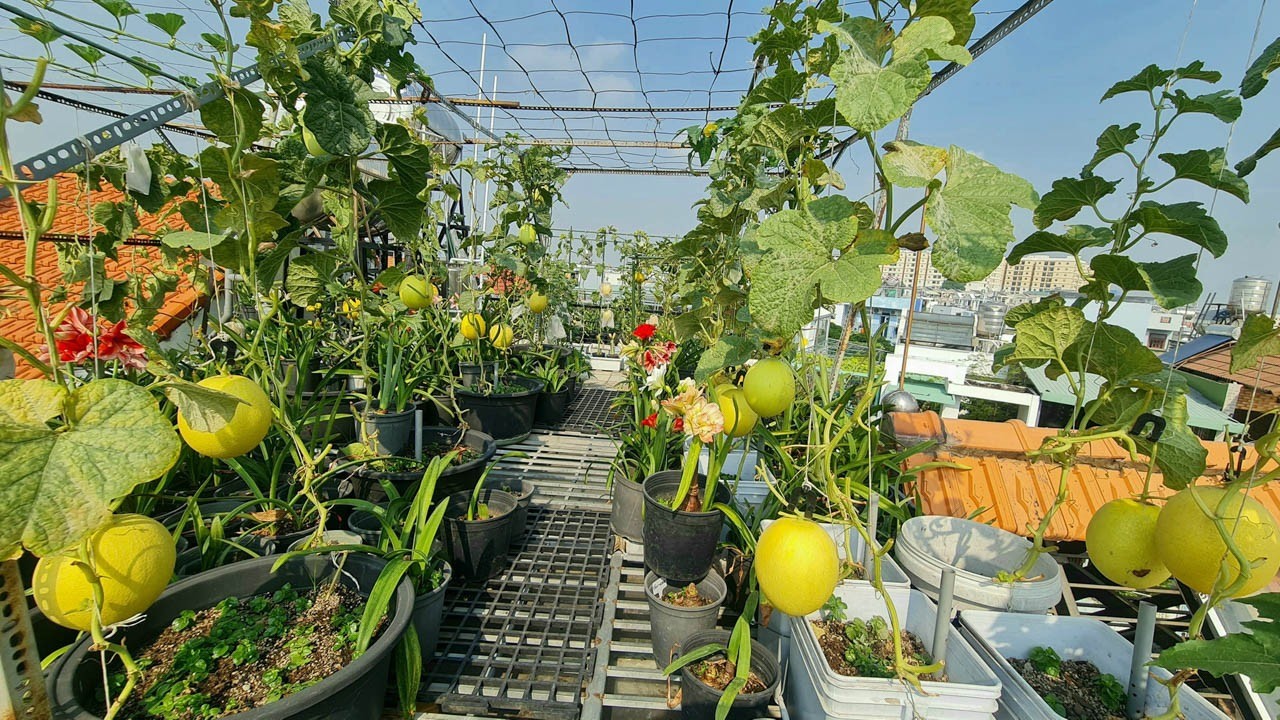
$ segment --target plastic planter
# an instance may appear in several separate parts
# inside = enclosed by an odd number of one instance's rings
[[[999,583],[994,578],[1000,571],[1011,572],[1022,564],[1032,543],[1014,534],[979,522],[944,516],[924,516],[910,519],[901,527],[895,546],[895,557],[914,585],[936,599],[942,572],[947,567],[956,569],[955,598],[956,608],[1044,614],[1061,600],[1061,569],[1050,555],[1041,555],[1027,579],[1016,583]]]
[[[610,524],[612,529],[617,535],[634,542],[643,542],[643,522],[644,492],[642,483],[635,482],[620,473],[613,478],[613,492]]]
[[[452,578],[452,568],[447,562],[443,562],[442,579],[438,586],[430,591],[418,594],[413,604],[412,624],[417,634],[422,658],[424,665],[432,660],[438,643],[443,613],[445,593]]]
[[[495,453],[497,446],[492,437],[479,431],[445,427],[423,427],[422,432],[424,446],[449,446],[463,445],[479,454],[478,458],[449,468],[442,472],[437,482],[435,497],[439,497],[472,488]],[[362,468],[357,475],[367,487],[361,488],[360,495],[378,501],[382,500],[381,481],[388,481],[403,496],[416,484],[422,480],[423,469],[403,472],[384,472]],[[431,459],[424,455],[424,463]]]
[[[646,478],[643,486],[644,494],[643,537],[645,567],[671,582],[681,584],[699,581],[707,575],[715,559],[715,553],[725,519],[719,509],[708,512],[683,512],[673,510],[658,499],[673,496],[679,488],[682,470],[658,472]],[[727,497],[727,491],[720,485],[719,489]],[[694,482],[701,483],[701,478],[695,478]]]
[[[838,674],[829,665],[819,646],[811,621],[822,619],[821,611],[794,620],[786,700],[792,716],[809,720],[858,720],[877,719],[910,720],[916,718],[956,720],[987,720],[994,717],[1001,693],[1001,683],[955,628],[949,625],[946,670],[949,682],[922,681],[923,692],[898,679],[849,677]],[[937,608],[922,592],[900,588],[887,588],[889,598],[893,601],[903,628],[917,636],[927,647],[931,647]],[[847,604],[847,618],[887,617],[887,603],[869,586],[843,585],[834,594]]]
[[[383,531],[383,527],[379,519],[374,513],[363,510],[357,510],[352,513],[347,522],[348,529],[360,536],[362,543],[372,546],[377,547],[380,541]]]
[[[713,600],[709,605],[693,608],[676,606],[663,600],[669,589],[681,587],[667,582],[651,572],[647,573],[644,581],[650,616],[653,654],[659,668],[665,668],[672,658],[672,650],[682,646],[684,639],[696,632],[713,629],[716,624],[721,606],[727,594],[727,587],[724,580],[714,570],[695,585],[700,596]]]
[[[483,520],[465,520],[471,492],[463,491],[449,496],[445,519],[444,543],[454,570],[463,578],[484,580],[492,577],[503,571],[510,543],[510,528],[517,505],[517,499],[508,493],[496,490],[481,490],[479,501],[489,507],[490,517]]]
[[[780,682],[781,674],[777,658],[759,642],[752,640],[751,668],[766,684],[766,689],[760,692],[739,694],[735,699],[728,714],[728,720],[753,720],[767,715],[766,709]],[[714,720],[716,713],[716,707],[723,693],[708,686],[693,676],[690,665],[681,669],[681,713],[683,720]],[[713,629],[696,632],[684,639],[683,649],[692,650],[712,643],[727,646],[732,635],[728,630]],[[809,720],[809,715],[793,713],[793,717]]]
[[[411,403],[407,410],[396,412],[385,412],[369,411],[368,402],[358,401],[353,404],[353,412],[359,420],[363,437],[368,438],[378,455],[387,456],[399,455],[409,447],[414,433],[414,416],[416,409],[416,404]]]
[[[463,387],[470,388],[479,384],[484,380],[491,381],[498,376],[498,361],[488,361],[483,363],[471,363],[463,362],[458,365],[459,384]]]
[[[509,478],[495,478],[491,476],[486,482],[485,488],[500,490],[514,496],[517,501],[517,507],[514,512],[511,524],[510,535],[513,540],[525,534],[527,530],[527,521],[529,508],[533,497],[536,493],[536,486],[528,480]]]
[[[149,608],[143,620],[135,626],[119,628],[114,640],[137,650],[161,633],[183,610],[204,610],[231,596],[244,598],[275,591],[287,583],[299,588],[311,588],[338,575],[338,580],[365,595],[372,588],[385,562],[370,556],[348,555],[339,569],[326,554],[293,558],[272,573],[277,558],[261,558],[227,565],[174,584]],[[308,688],[261,707],[228,716],[237,720],[325,720],[336,717],[352,720],[379,720],[382,716],[393,650],[411,621],[414,598],[413,590],[407,578],[398,585],[389,610],[390,620],[366,652],[338,672]],[[87,638],[76,645],[49,676],[50,699],[55,716],[69,720],[95,720],[99,717],[84,707],[101,690],[102,672],[98,654],[90,651],[92,640]]]
[[[562,390],[554,392],[541,392],[538,398],[535,411],[535,423],[544,426],[554,426],[561,422],[567,410],[571,398],[570,389],[567,384]]]
[[[1002,682],[1003,692],[997,717],[1001,720],[1060,720],[1060,716],[1047,705],[1008,661],[1013,658],[1027,658],[1034,647],[1050,647],[1065,660],[1086,660],[1093,663],[1101,672],[1113,675],[1123,685],[1128,686],[1133,645],[1101,621],[1082,617],[1042,616],[969,610],[961,612],[961,632]],[[1227,720],[1228,716],[1215,709],[1209,702],[1184,685],[1179,690],[1181,710],[1186,720]],[[1171,673],[1159,668],[1152,668],[1147,686],[1145,717],[1158,715],[1167,711],[1169,703],[1167,689],[1153,678],[1168,679]]]
[[[503,383],[524,388],[519,392],[504,394],[481,394],[466,388],[455,389],[456,402],[464,421],[469,427],[491,435],[498,444],[507,444],[524,439],[532,431],[537,400],[543,384],[540,380],[508,376],[502,379]]]

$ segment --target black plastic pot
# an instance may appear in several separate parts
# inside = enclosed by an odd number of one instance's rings
[[[463,445],[479,454],[478,458],[449,468],[443,472],[437,481],[435,499],[466,489],[472,489],[496,452],[497,445],[492,437],[480,431],[446,427],[424,427],[422,431],[424,447]],[[401,495],[406,494],[417,483],[421,481],[423,473],[422,469],[402,472],[384,472],[365,468],[360,470],[358,476],[362,486],[357,494],[379,503],[385,496],[381,489],[381,482],[385,480],[394,486]],[[424,461],[430,460],[424,454]]]
[[[443,565],[441,583],[432,591],[417,596],[413,606],[412,624],[417,634],[424,666],[433,659],[438,643],[443,614],[445,592],[452,578],[452,568],[446,561]]]
[[[285,381],[285,392],[291,396],[301,393],[309,394],[326,389],[326,372],[321,363],[319,357],[313,356],[310,360],[309,365],[305,372],[301,372],[295,360],[286,360],[282,362]]]
[[[123,632],[114,639],[137,651],[161,633],[184,610],[204,610],[231,596],[245,598],[272,592],[289,583],[296,588],[311,588],[338,575],[338,581],[367,596],[385,563],[371,556],[349,555],[338,570],[328,555],[312,555],[292,559],[272,573],[276,558],[261,558],[227,565],[171,585],[150,608],[139,625],[118,628]],[[407,578],[398,585],[389,610],[390,620],[365,654],[336,673],[303,690],[261,707],[227,716],[236,720],[326,720],[337,716],[348,720],[381,720],[393,650],[412,620],[414,592]],[[86,709],[102,689],[102,672],[98,654],[89,651],[93,641],[87,637],[74,647],[49,676],[49,694],[55,717],[71,720],[98,720],[99,716]]]
[[[491,382],[498,376],[498,361],[487,361],[483,363],[475,363],[459,362],[458,371],[459,385],[469,388],[479,384],[484,380]]]
[[[417,404],[411,403],[407,410],[399,412],[367,412],[368,403],[364,401],[353,402],[353,411],[362,426],[362,433],[371,443],[377,454],[384,456],[400,455],[410,446],[414,433],[414,416]]]
[[[462,419],[469,427],[490,435],[498,443],[514,442],[524,438],[532,431],[537,400],[543,384],[541,380],[508,376],[502,379],[503,383],[523,387],[521,392],[506,394],[480,394],[465,388],[457,388],[455,392],[458,407],[462,414]]]
[[[535,423],[544,426],[555,426],[563,419],[571,399],[569,387],[566,385],[562,390],[549,393],[545,391],[539,394],[535,411]]]
[[[751,644],[751,668],[767,686],[765,690],[755,693],[742,693],[733,701],[727,720],[753,720],[767,715],[766,709],[776,692],[781,676],[778,659],[763,645],[752,639]],[[691,668],[696,662],[681,669],[681,715],[684,720],[715,720],[716,707],[724,692],[712,688],[692,675]],[[717,629],[696,632],[685,638],[681,645],[680,651],[691,651],[703,646],[714,643],[727,647],[731,636],[731,631]]]
[[[715,559],[716,546],[721,536],[724,518],[720,511],[702,512],[677,512],[657,499],[673,496],[679,488],[682,470],[658,472],[646,478],[643,486],[644,494],[643,540],[645,566],[659,576],[675,583],[697,582],[706,576]],[[721,484],[717,493],[723,501],[729,502],[729,494]],[[703,480],[699,476],[694,482],[701,484]]]
[[[432,392],[420,406],[423,412],[423,426],[438,427],[455,427],[459,424],[458,411],[452,398],[447,394]]]
[[[481,489],[480,501],[489,507],[490,518],[470,521],[465,519],[470,496],[470,491],[462,491],[449,496],[445,519],[445,546],[454,570],[459,576],[476,580],[488,579],[503,571],[509,549],[511,523],[518,504],[515,497],[506,492]]]
[[[644,581],[651,622],[651,643],[654,657],[659,668],[664,668],[672,661],[672,652],[689,636],[698,631],[713,629],[726,596],[726,587],[722,578],[713,571],[695,585],[699,595],[710,600],[710,604],[699,607],[684,607],[671,604],[664,599],[668,591],[678,589],[683,585],[669,583],[651,572],[647,573]]]
[[[528,513],[532,498],[536,493],[536,486],[531,482],[519,479],[497,478],[490,476],[485,485],[486,488],[500,490],[515,497],[518,504],[512,520],[510,535],[512,540],[526,534]]]
[[[643,542],[644,489],[642,485],[618,473],[613,480],[613,494],[610,524],[615,533],[634,542]]]
[[[348,529],[361,536],[364,543],[377,548],[383,532],[383,526],[378,517],[371,512],[357,509],[348,519],[347,524]]]

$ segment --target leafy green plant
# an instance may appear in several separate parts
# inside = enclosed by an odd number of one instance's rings
[[[717,655],[723,655],[734,665],[735,676],[723,690],[716,709],[716,720],[725,720],[737,696],[746,686],[751,674],[752,641],[751,636],[750,618],[755,616],[759,600],[759,592],[753,588],[747,600],[742,614],[735,623],[728,646],[712,643],[696,648],[682,650],[682,654],[663,669],[663,675],[670,675],[685,667]]]
[[[1029,654],[1028,658],[1033,666],[1038,670],[1046,675],[1056,678],[1060,678],[1062,661],[1060,656],[1051,647],[1041,646],[1032,649]]]

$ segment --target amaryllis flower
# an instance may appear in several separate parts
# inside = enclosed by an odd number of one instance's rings
[[[701,391],[691,378],[684,378],[679,383],[676,395],[662,402],[662,407],[677,416],[683,416],[696,404],[700,401],[706,401]]]
[[[681,432],[684,430],[685,424],[683,417],[676,417],[673,423],[673,430],[676,432]]]
[[[146,350],[140,344],[126,333],[126,322],[122,320],[99,334],[97,354],[100,360],[109,361],[120,361],[126,369],[144,369],[147,364]]]
[[[676,351],[677,347],[676,343],[668,341],[646,349],[644,351],[641,359],[642,365],[647,372],[652,372],[655,368],[669,364]]]
[[[657,426],[658,413],[654,412],[642,420],[641,423],[642,427],[656,428]]]
[[[648,323],[640,324],[633,330],[632,335],[637,338],[643,341],[647,341],[653,337],[657,329],[655,325]]]
[[[71,308],[63,323],[56,329],[54,334],[59,358],[62,362],[79,363],[94,356],[93,322],[90,314],[78,306]]]
[[[648,390],[656,397],[660,397],[665,392],[667,365],[661,365],[649,371],[646,377],[645,384]]]
[[[73,305],[64,321],[55,331],[55,338],[59,359],[64,362],[82,364],[95,358],[101,361],[119,361],[126,369],[142,369],[146,367],[147,361],[145,349],[135,340],[126,333],[126,324],[123,320],[98,331],[95,345],[94,330],[92,316],[82,308]]]
[[[684,413],[685,425],[689,434],[697,436],[702,443],[711,443],[719,433],[724,431],[724,418],[718,404],[704,398]]]

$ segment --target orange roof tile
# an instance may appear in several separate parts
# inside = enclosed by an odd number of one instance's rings
[[[1280,356],[1268,356],[1263,359],[1259,367],[1235,373],[1230,370],[1230,355],[1236,341],[1229,341],[1186,359],[1174,366],[1178,369],[1215,379],[1239,383],[1243,388],[1238,399],[1238,409],[1251,410],[1255,413],[1267,412],[1280,406]]]
[[[99,203],[120,201],[125,195],[109,186],[85,192],[80,177],[64,172],[51,181],[58,183],[59,211],[45,242],[40,243],[36,260],[36,278],[47,291],[62,284],[62,276],[53,239],[80,238],[92,235],[100,228],[92,223],[92,208]],[[45,344],[37,335],[34,320],[27,299],[8,284],[0,284],[0,335],[38,354]],[[0,263],[20,274],[25,274],[25,242],[20,239],[22,227],[16,205],[11,197],[0,201]],[[201,304],[201,293],[184,278],[180,279],[177,290],[168,296],[152,324],[152,330],[165,337],[179,326]],[[158,272],[162,266],[159,248],[129,245],[118,248],[118,260],[106,262],[107,275],[119,280],[129,273]],[[149,234],[162,229],[186,229],[186,225],[176,213],[166,216],[139,212],[140,229]],[[24,197],[43,203],[47,196],[46,182],[24,189]],[[39,377],[39,372],[18,358],[15,376],[24,378]],[[65,307],[65,303],[50,303],[47,310],[50,317],[55,316]],[[67,295],[72,302],[81,296],[81,287],[70,287]]]
[[[1025,452],[1039,447],[1042,438],[1056,430],[1028,427],[1018,419],[1000,423],[939,418],[935,412],[892,414],[893,430],[900,444],[909,445],[932,439],[938,443],[934,450],[914,455],[904,464],[908,469],[939,460],[965,466],[968,470],[945,467],[922,470],[916,479],[914,492],[924,513],[973,518],[1028,537],[1052,503],[1057,489],[1059,468],[1050,462],[1027,460]],[[1049,525],[1048,539],[1082,541],[1093,512],[1110,500],[1138,495],[1143,489],[1146,467],[1132,463],[1116,442],[1093,443],[1082,450],[1068,477],[1069,501]],[[1220,478],[1233,457],[1228,443],[1204,442],[1209,453],[1207,478]],[[1280,519],[1280,482],[1257,487],[1252,494]],[[1161,497],[1172,493],[1162,485],[1158,471],[1152,477],[1153,494]],[[1249,447],[1245,460],[1246,468],[1257,462],[1257,455]]]

